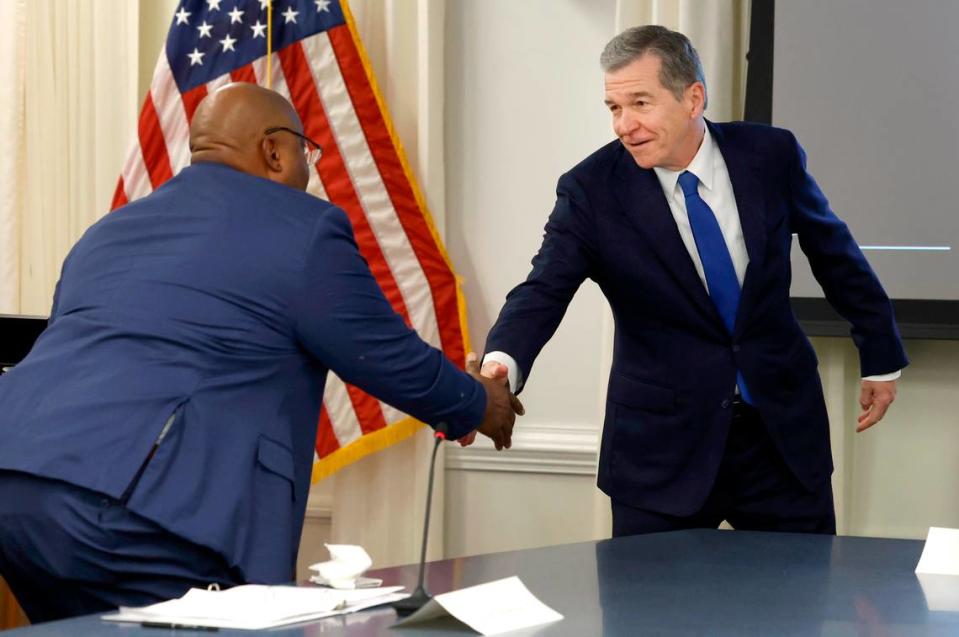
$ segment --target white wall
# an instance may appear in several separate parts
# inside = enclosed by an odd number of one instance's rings
[[[554,200],[558,176],[612,138],[602,96],[602,80],[597,56],[614,31],[616,2],[592,0],[488,0],[449,4],[446,31],[447,247],[462,278],[469,305],[469,324],[476,348],[481,348],[507,292],[526,275]],[[601,412],[605,373],[598,354],[604,347],[603,318],[606,304],[594,283],[583,285],[558,331],[537,360],[531,383],[521,396],[527,407],[509,454],[494,454],[484,440],[464,453],[449,445],[446,511],[447,554],[454,555],[579,540],[606,535],[605,508],[593,484],[597,425]],[[570,474],[565,460],[580,464]],[[549,474],[528,473],[543,471],[543,463],[552,467]],[[598,517],[593,511],[598,504],[604,511]]]
[[[554,203],[557,177],[612,137],[602,99],[602,77],[598,70],[598,52],[611,35],[614,21],[612,1],[493,1],[451,3],[447,18],[447,104],[446,113],[447,175],[447,246],[463,279],[469,306],[469,323],[477,348],[481,347],[507,292],[528,272],[530,259],[539,246],[545,220]],[[582,423],[594,420],[597,406],[594,387],[584,396],[580,377],[596,382],[600,369],[594,353],[600,348],[601,295],[593,283],[587,283],[574,301],[558,333],[536,362],[536,380],[523,395],[534,406],[525,422]]]

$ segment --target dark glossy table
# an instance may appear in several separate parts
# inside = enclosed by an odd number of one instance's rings
[[[775,636],[808,635],[959,635],[959,612],[930,610],[914,569],[924,544],[920,541],[724,531],[696,530],[582,543],[440,561],[428,566],[428,588],[436,593],[518,574],[532,592],[566,617],[559,622],[511,634],[515,635],[572,636],[625,635],[752,635]],[[379,609],[268,632],[280,637],[330,635],[411,637],[476,634],[454,624],[394,630],[395,615],[390,609]],[[82,637],[96,635],[135,637],[168,634],[172,631],[108,624],[93,616],[12,631],[11,635]],[[376,572],[387,584],[415,584],[415,567],[400,567]],[[959,609],[959,578],[945,578],[946,598],[953,595]],[[219,636],[251,635],[245,631],[219,631]]]

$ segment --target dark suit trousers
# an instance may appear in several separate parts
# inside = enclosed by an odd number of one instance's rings
[[[217,553],[173,535],[150,521],[129,511],[117,500],[83,488],[18,472],[0,471],[0,571],[32,623],[113,610],[120,606],[139,606],[181,596],[191,587],[206,587],[211,583],[228,585],[240,583],[240,578]]]
[[[716,528],[724,520],[737,529],[750,530],[835,534],[835,518],[831,483],[828,479],[814,491],[807,490],[790,471],[772,441],[757,411],[744,403],[734,405],[733,419],[719,472],[707,500],[698,512],[688,517],[677,517],[631,507],[615,500],[612,503],[613,537],[694,528]]]

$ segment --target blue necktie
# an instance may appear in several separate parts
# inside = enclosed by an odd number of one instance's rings
[[[733,263],[718,222],[713,212],[698,193],[699,178],[694,174],[685,170],[679,177],[679,183],[684,193],[688,217],[703,267],[709,293],[729,333],[733,332],[741,291]],[[744,402],[752,403],[741,373],[737,371],[737,383]]]

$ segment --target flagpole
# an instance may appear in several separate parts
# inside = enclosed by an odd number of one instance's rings
[[[268,22],[267,27],[267,59],[266,82],[267,89],[272,87],[272,0],[267,0],[267,18]]]

